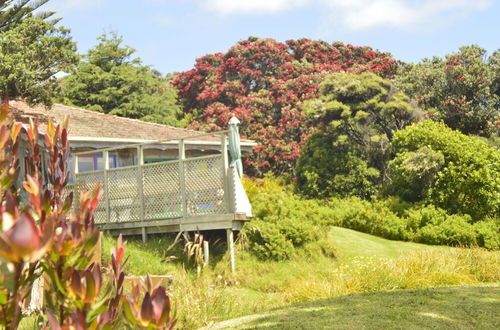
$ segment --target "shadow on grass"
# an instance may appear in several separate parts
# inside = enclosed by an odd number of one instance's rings
[[[217,324],[207,329],[417,329],[428,328],[451,329],[500,329],[500,284],[491,286],[436,288],[359,294],[305,303],[273,310],[261,314],[251,315]]]

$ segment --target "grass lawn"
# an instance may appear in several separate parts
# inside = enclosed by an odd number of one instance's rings
[[[297,253],[288,261],[261,261],[247,251],[238,248],[236,256],[237,271],[233,274],[229,271],[228,260],[224,257],[225,245],[220,242],[212,247],[211,265],[202,271],[200,276],[185,262],[182,251],[183,241],[172,250],[166,251],[174,237],[152,236],[145,245],[137,239],[128,239],[126,272],[133,275],[152,274],[170,274],[175,277],[170,293],[182,329],[193,329],[246,315],[256,315],[238,319],[243,328],[257,326],[283,328],[331,328],[333,324],[345,328],[379,327],[406,328],[410,325],[453,326],[447,318],[456,320],[458,327],[478,327],[491,325],[493,318],[487,315],[492,308],[499,308],[499,285],[485,289],[468,287],[482,285],[487,282],[500,283],[500,252],[489,252],[482,249],[462,249],[431,246],[407,242],[393,241],[343,228],[333,227],[328,231],[328,239],[316,242],[314,246]],[[108,237],[105,239],[104,264],[109,258],[109,249],[115,240]],[[471,307],[470,302],[482,301],[486,304],[471,313],[463,310]],[[179,258],[171,262],[164,261],[172,254]],[[466,286],[449,289],[443,288],[458,285]]]
[[[277,309],[258,314],[243,317],[219,323],[206,329],[429,329],[433,328],[446,329],[500,329],[500,284],[484,286],[436,288],[383,292],[364,293],[304,303]]]
[[[363,257],[378,257],[395,258],[406,252],[421,250],[429,250],[437,248],[445,249],[448,247],[438,246],[433,246],[410,242],[394,241],[344,228],[338,227],[333,227],[328,234],[328,238],[333,242],[341,257],[345,257],[349,258],[362,256]]]

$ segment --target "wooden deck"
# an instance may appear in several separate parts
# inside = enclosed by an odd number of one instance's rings
[[[240,230],[245,222],[251,218],[251,207],[238,175],[234,169],[228,166],[227,132],[217,132],[221,137],[221,153],[208,156],[185,158],[185,140],[197,137],[178,139],[179,159],[149,164],[144,164],[143,152],[146,145],[166,143],[174,140],[157,141],[145,144],[138,144],[79,153],[75,154],[77,165],[79,156],[86,154],[102,154],[105,166],[103,170],[80,173],[76,164],[74,189],[77,193],[91,189],[99,183],[105,192],[95,215],[95,224],[103,230],[112,234],[142,235],[145,240],[150,233],[185,232],[189,231],[225,229],[230,230]],[[137,165],[118,168],[109,168],[109,153],[132,147],[137,149]]]

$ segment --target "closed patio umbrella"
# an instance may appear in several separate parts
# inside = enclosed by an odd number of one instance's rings
[[[231,166],[235,166],[238,174],[241,179],[243,175],[243,171],[241,157],[240,141],[238,125],[241,122],[237,118],[233,116],[229,122],[229,151],[231,155]]]

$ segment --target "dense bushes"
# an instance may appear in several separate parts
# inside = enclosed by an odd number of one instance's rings
[[[321,206],[317,200],[303,200],[273,179],[268,178],[247,181],[245,186],[253,207],[254,219],[244,229],[243,234],[247,237],[250,250],[261,259],[270,260],[287,260],[295,253],[297,248],[305,248],[309,243],[316,242],[325,237],[326,231],[323,226],[330,222],[333,217],[333,211],[327,207]]]
[[[354,197],[346,199],[334,199],[328,202],[334,215],[332,222],[348,228],[372,234],[391,239],[412,241],[429,244],[459,246],[479,246],[491,249],[500,249],[500,226],[491,219],[474,223],[469,215],[449,214],[444,210],[431,205],[427,206],[404,204],[393,200],[376,200],[371,202]],[[402,208],[403,204],[408,208]]]
[[[297,252],[311,250],[313,244],[321,245],[325,243],[329,225],[336,225],[394,240],[403,240],[438,245],[463,246],[477,246],[493,249],[500,249],[500,224],[498,219],[486,219],[475,223],[470,215],[452,214],[441,208],[431,205],[409,203],[397,197],[389,197],[385,199],[364,200],[358,197],[323,199],[324,200],[303,199],[292,193],[289,187],[281,185],[276,179],[267,178],[246,181],[246,188],[253,206],[255,218],[245,228],[243,232],[251,252],[262,260],[287,260]]]
[[[409,127],[396,133],[391,144],[396,157],[389,163],[389,177],[393,180],[388,186],[389,193],[396,194],[409,201],[418,201],[422,200],[442,208],[451,213],[469,214],[475,222],[487,217],[500,215],[500,151],[473,137],[469,137],[457,131],[450,129],[443,123],[425,121]]]

